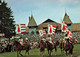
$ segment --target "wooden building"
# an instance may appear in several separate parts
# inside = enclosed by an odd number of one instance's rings
[[[55,35],[58,39],[59,38],[61,33],[61,24],[54,21],[50,19],[48,19],[42,22],[41,24],[37,25],[35,20],[34,19],[33,15],[32,14],[30,18],[29,16],[29,20],[28,27],[25,29],[28,31],[25,31],[29,34],[36,34],[34,35],[39,34],[39,30],[41,30],[45,29],[47,34],[48,28],[48,24],[50,24],[54,26],[58,26],[57,27]],[[80,35],[80,23],[72,23],[72,22],[69,17],[67,13],[66,12],[63,18],[63,22],[64,20],[67,24],[67,28],[73,33],[73,37],[76,37],[76,34],[80,39],[79,33]],[[74,36],[74,34],[75,34],[75,35]],[[58,36],[59,36],[59,37],[58,38]]]

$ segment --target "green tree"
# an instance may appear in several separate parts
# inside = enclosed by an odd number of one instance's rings
[[[11,38],[10,37],[15,34],[15,23],[12,13],[11,8],[8,7],[6,2],[4,0],[3,2],[0,0],[0,33],[5,33],[5,37]]]

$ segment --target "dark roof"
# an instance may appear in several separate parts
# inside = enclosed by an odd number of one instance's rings
[[[57,26],[57,30],[61,30],[61,24],[58,23],[50,19],[48,19],[42,23],[38,25],[37,31],[42,29],[46,27],[47,29],[48,25],[49,24],[50,24],[54,26]]]
[[[37,26],[36,22],[33,16],[31,14],[31,17],[29,17],[29,21],[28,25],[29,27],[32,26]]]
[[[67,14],[66,12],[63,19],[63,21],[64,21],[68,24],[72,24],[72,23],[68,15]]]
[[[44,23],[51,22],[55,22],[56,24],[56,22],[50,19],[48,19],[43,22]]]

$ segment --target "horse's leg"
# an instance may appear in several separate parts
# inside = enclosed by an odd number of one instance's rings
[[[42,57],[44,57],[44,50],[42,53]]]
[[[57,49],[55,45],[55,54],[56,56]]]
[[[25,50],[25,56],[27,52]]]
[[[55,52],[57,52],[57,49],[55,45]]]
[[[17,57],[19,57],[18,52],[17,50]]]
[[[29,52],[28,50],[28,54],[29,56]]]
[[[62,47],[61,49],[61,55],[62,53]]]
[[[21,49],[19,52],[19,53],[22,57],[23,55],[21,53]]]
[[[44,57],[45,51],[43,51],[43,57]]]
[[[67,50],[66,52],[66,57],[67,55]]]
[[[52,53],[51,49],[50,52],[49,56],[51,56],[51,51]]]
[[[47,49],[48,51],[48,55],[49,53],[49,49]]]
[[[40,55],[41,57],[41,53],[40,51]]]
[[[74,56],[72,54],[72,52],[74,50],[71,49],[70,48],[69,53],[71,56],[70,57]]]
[[[26,55],[27,51],[29,56],[29,50],[26,50],[25,55]]]

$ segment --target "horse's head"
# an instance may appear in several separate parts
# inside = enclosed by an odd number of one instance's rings
[[[46,41],[47,48],[48,47],[52,47],[53,45],[48,41]]]
[[[18,41],[14,41],[14,45],[17,45],[15,46],[20,45],[21,45]]]
[[[42,41],[41,39],[40,43],[44,43],[43,39]]]
[[[59,41],[57,39],[55,42],[56,46],[59,45]]]

